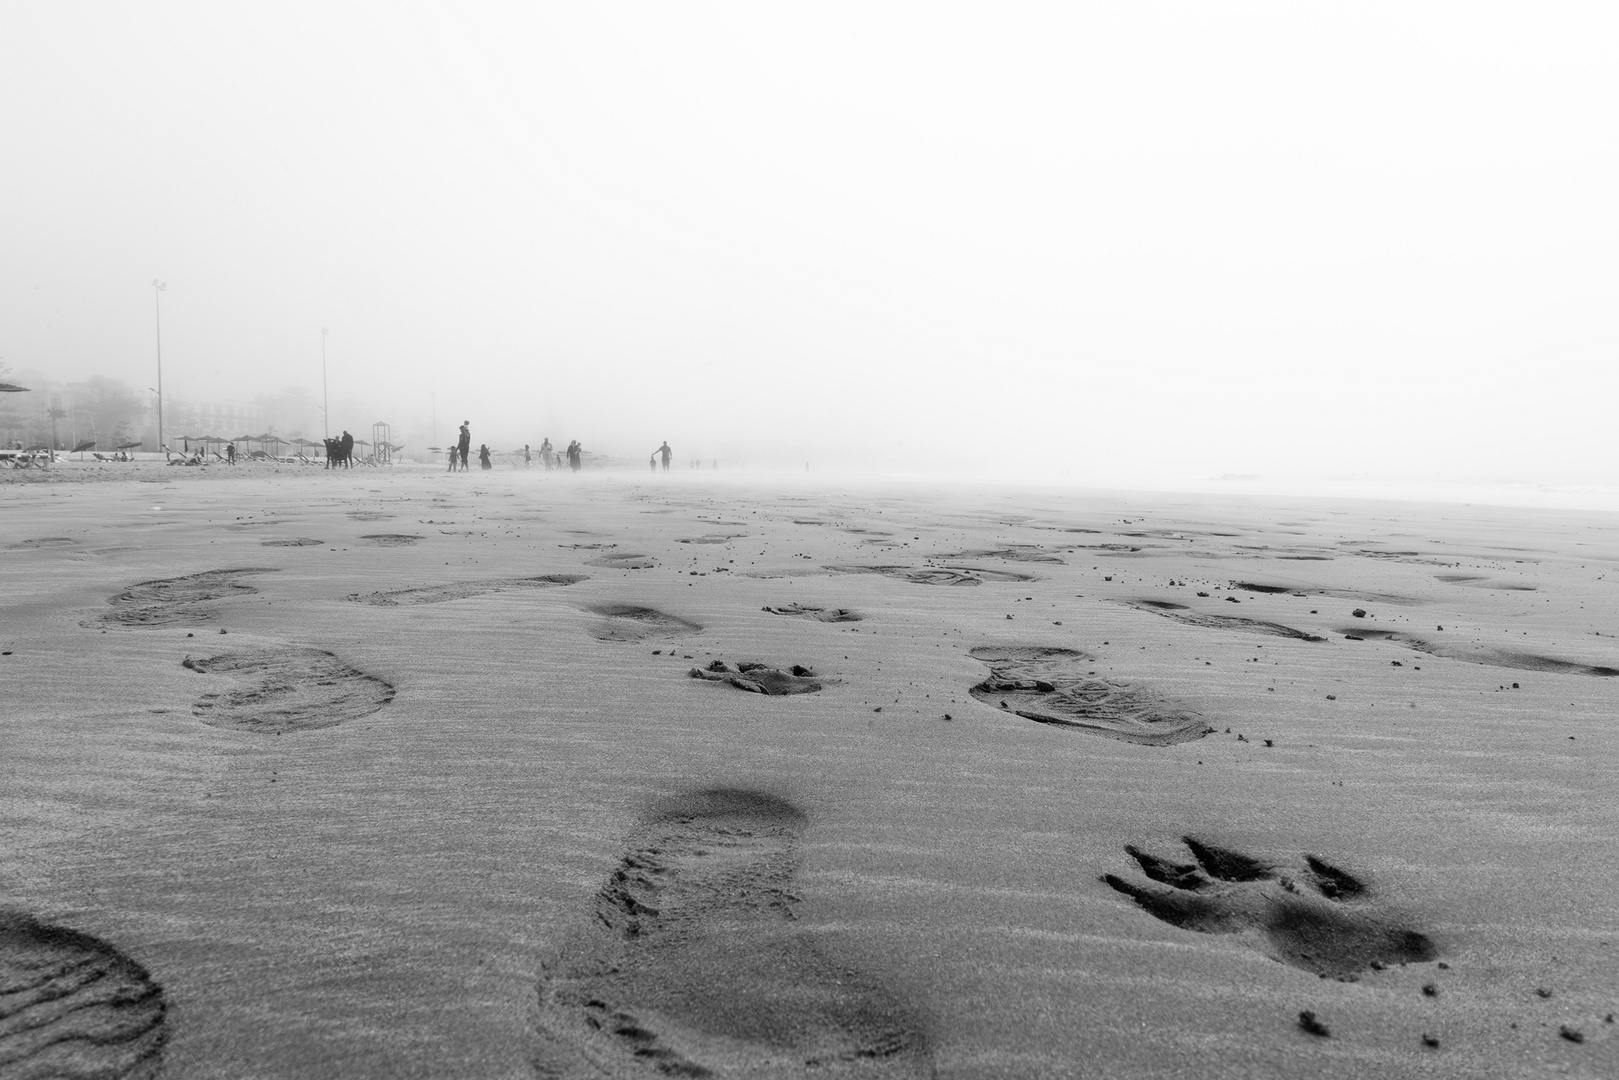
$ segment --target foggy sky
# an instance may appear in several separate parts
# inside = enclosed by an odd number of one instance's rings
[[[170,395],[244,400],[294,384],[321,395],[321,327],[326,327],[333,426],[361,430],[378,418],[447,437],[462,418],[494,446],[579,439],[591,450],[641,457],[668,438],[678,458],[1059,474],[1101,482],[1242,474],[1619,483],[1614,435],[1619,254],[1619,21],[1610,5],[1368,4],[524,4],[7,4],[0,13],[0,361],[69,378],[108,374],[139,388],[155,384],[152,278],[163,278],[163,379]]]

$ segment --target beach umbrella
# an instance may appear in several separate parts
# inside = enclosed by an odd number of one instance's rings
[[[0,392],[28,392],[29,388],[14,384],[0,382]]]
[[[79,453],[81,462],[83,452],[94,449],[96,445],[97,441],[92,439],[79,442],[75,447],[71,453]]]
[[[143,441],[133,441],[120,444],[115,448],[119,450],[127,450],[137,448],[143,445]]]

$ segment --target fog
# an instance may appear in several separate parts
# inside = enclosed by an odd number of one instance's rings
[[[157,385],[153,278],[168,283],[161,296],[163,392],[180,398],[249,400],[293,386],[330,401],[332,430],[387,420],[414,445],[442,445],[462,419],[498,450],[549,438],[640,461],[667,438],[678,461],[1121,482],[1192,483],[1233,475],[1315,482],[1619,484],[1613,444],[1619,184],[1619,22],[1609,5],[856,5],[9,4],[0,19],[0,193],[0,359],[11,369]]]

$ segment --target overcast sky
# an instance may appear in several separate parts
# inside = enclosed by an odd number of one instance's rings
[[[882,469],[998,465],[1015,477],[1056,470],[1101,481],[1237,473],[1619,483],[1619,121],[1619,8],[1603,4],[690,4],[62,4],[0,7],[0,360],[18,368],[155,385],[152,278],[162,277],[164,390],[179,397],[242,399],[300,384],[319,396],[324,325],[335,426],[472,424],[479,442],[566,442],[636,456],[669,439],[678,457],[866,463]]]

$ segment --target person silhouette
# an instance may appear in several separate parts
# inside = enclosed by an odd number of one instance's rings
[[[531,467],[531,463],[532,459],[529,444],[524,444],[523,453],[525,468]]]
[[[490,450],[486,444],[480,444],[479,453],[480,465],[482,470],[488,470],[492,468],[492,464],[490,454]]]
[[[553,468],[553,463],[554,449],[551,442],[547,436],[542,441],[540,452],[543,466],[549,471]]]
[[[448,449],[449,466],[447,471],[454,472],[458,470],[459,464],[459,447],[453,446]]]
[[[458,446],[461,467],[463,471],[469,468],[469,455],[471,443],[470,426],[470,421],[463,421],[459,429]]]
[[[668,472],[669,470],[672,451],[666,439],[654,454],[661,456],[663,471]]]

